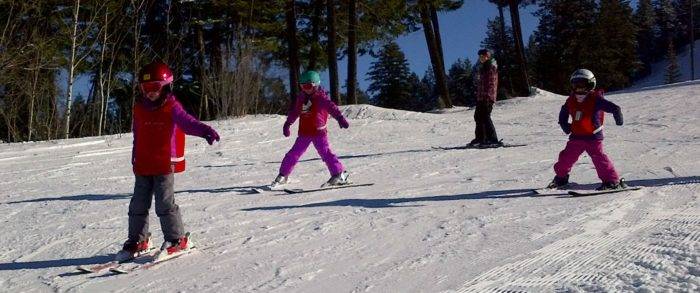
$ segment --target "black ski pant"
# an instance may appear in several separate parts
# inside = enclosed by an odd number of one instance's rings
[[[493,107],[494,102],[486,101],[478,101],[476,107],[474,114],[474,118],[476,123],[475,132],[475,141],[478,143],[494,143],[499,141],[496,132],[495,128],[491,119],[491,114]]]
[[[184,228],[179,208],[174,199],[174,176],[172,173],[167,175],[147,176],[135,175],[135,182],[134,193],[130,201],[128,214],[129,220],[128,239],[131,241],[139,241],[143,240],[147,237],[149,228],[149,211],[154,194],[155,196],[155,207],[156,213],[160,220],[161,228],[166,241],[174,242],[184,235]]]

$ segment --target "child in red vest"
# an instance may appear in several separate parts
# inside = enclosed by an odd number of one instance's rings
[[[215,130],[188,114],[177,100],[172,91],[173,74],[167,65],[161,62],[152,62],[144,67],[139,74],[139,87],[142,94],[134,105],[133,114],[133,137],[132,164],[135,177],[135,189],[129,207],[128,239],[124,244],[122,250],[116,255],[116,260],[122,262],[133,258],[150,249],[150,234],[148,230],[148,217],[153,195],[155,195],[155,209],[160,221],[165,240],[157,257],[162,258],[185,251],[194,246],[185,232],[179,208],[174,199],[174,174],[185,171],[184,147],[186,134],[205,138],[210,145],[219,140],[219,136]]]
[[[300,86],[302,90],[296,98],[295,104],[290,107],[287,119],[283,127],[283,133],[285,137],[290,136],[290,127],[299,117],[299,135],[292,148],[284,157],[278,175],[271,185],[272,188],[287,183],[288,178],[299,159],[304,153],[310,144],[313,143],[322,160],[327,164],[331,177],[325,185],[341,185],[347,183],[348,174],[335,154],[331,151],[327,133],[327,122],[329,114],[338,121],[341,128],[349,128],[349,123],[342,115],[338,108],[330,99],[328,95],[320,86],[320,75],[314,71],[305,71],[300,78]]]
[[[560,188],[568,185],[569,173],[581,154],[585,151],[591,158],[602,183],[598,190],[625,188],[626,186],[614,168],[613,163],[603,151],[603,135],[604,113],[612,113],[617,125],[623,125],[623,118],[620,107],[613,103],[604,99],[602,90],[595,90],[596,80],[592,72],[586,69],[579,69],[574,72],[570,78],[572,92],[561,109],[559,116],[559,123],[562,129],[566,134],[570,134],[569,140],[564,150],[560,152],[558,160],[554,167],[556,175],[547,188]],[[572,123],[568,123],[571,116]]]

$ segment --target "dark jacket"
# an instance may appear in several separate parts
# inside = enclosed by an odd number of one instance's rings
[[[477,64],[477,68],[475,76],[476,86],[476,96],[477,102],[482,101],[488,101],[492,103],[496,101],[498,84],[498,72],[497,63],[494,58],[490,58],[489,60],[482,64]]]

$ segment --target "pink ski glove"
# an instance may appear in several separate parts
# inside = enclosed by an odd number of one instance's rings
[[[338,121],[340,128],[346,129],[349,128],[349,123],[345,118],[341,116],[338,120]]]
[[[291,135],[290,128],[291,124],[290,124],[287,122],[285,122],[283,128],[283,134],[285,137],[289,137]]]

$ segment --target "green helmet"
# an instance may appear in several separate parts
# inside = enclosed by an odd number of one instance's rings
[[[315,71],[309,70],[310,71],[305,71],[301,76],[299,83],[301,84],[310,83],[317,85],[321,83],[321,81],[319,73]]]

